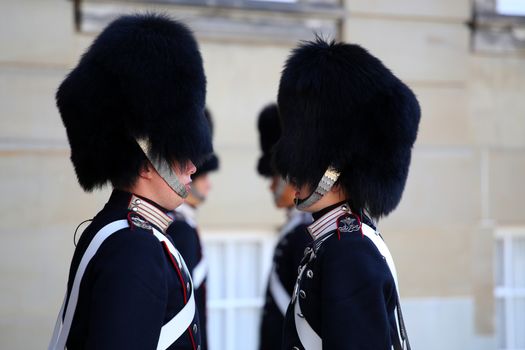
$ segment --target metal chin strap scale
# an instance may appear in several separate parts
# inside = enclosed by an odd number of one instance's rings
[[[145,139],[136,139],[137,143],[155,169],[173,191],[182,198],[186,198],[188,195],[185,185],[182,184],[174,172],[171,165],[164,160],[158,157],[154,157],[151,153],[151,148],[149,142]]]
[[[340,172],[333,167],[329,167],[325,172],[323,176],[319,182],[316,189],[310,194],[310,196],[304,199],[300,199],[296,198],[295,201],[296,208],[300,210],[304,210],[312,205],[321,199],[326,193],[330,191],[340,176]]]

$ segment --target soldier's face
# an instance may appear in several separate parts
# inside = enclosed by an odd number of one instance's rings
[[[193,182],[192,186],[200,193],[206,198],[211,188],[211,182],[209,177],[207,173],[197,177]]]
[[[172,163],[172,168],[179,181],[186,186],[186,189],[189,193],[190,189],[190,185],[192,181],[191,176],[193,174],[196,172],[196,168],[192,161],[188,161],[184,164],[181,164],[177,162],[176,161],[173,165]]]
[[[169,210],[173,210],[181,204],[183,203],[184,199],[177,194],[164,180],[155,170],[152,178],[151,185],[155,198],[150,198],[156,202],[156,203]],[[186,189],[189,193],[191,181],[191,176],[196,170],[195,166],[190,160],[186,164],[172,163],[172,170],[177,177],[180,183],[186,186]]]
[[[205,198],[207,197],[209,192],[211,188],[211,182],[209,178],[208,174],[203,174],[193,179],[191,187],[195,190]],[[186,200],[187,203],[193,206],[197,206],[201,204],[202,200],[194,196],[190,193]]]
[[[287,183],[283,189],[281,189],[281,193],[278,194],[278,198],[275,198],[275,205],[279,208],[288,208],[293,206],[294,204],[295,188],[291,184]],[[275,194],[278,190],[279,184],[281,180],[278,175],[272,177],[271,185],[270,186],[270,190]]]

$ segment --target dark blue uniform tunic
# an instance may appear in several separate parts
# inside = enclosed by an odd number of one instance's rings
[[[267,289],[265,303],[261,320],[259,350],[271,350],[280,348],[282,341],[282,333],[286,308],[290,301],[297,276],[297,269],[302,258],[305,247],[312,241],[306,230],[307,225],[312,222],[312,218],[310,214],[293,209],[288,215],[288,222],[281,228],[280,237],[274,253],[273,260],[272,273],[276,273],[277,279],[272,281],[272,275],[270,278]],[[276,297],[272,291],[272,283],[280,285],[286,293],[286,300],[282,312],[279,306]]]
[[[196,213],[195,208],[185,203],[169,214],[175,219],[166,231],[173,241],[176,248],[182,255],[193,278],[195,290],[195,299],[201,326],[201,349],[204,350],[208,349],[207,342],[207,320],[206,297],[206,278],[207,274],[206,265],[200,267],[200,264],[205,264],[204,260],[202,247],[195,219]],[[201,269],[197,273],[196,268]],[[195,273],[203,275],[197,276]]]
[[[115,190],[106,205],[96,216],[80,238],[73,257],[70,270],[68,288],[69,295],[78,266],[84,253],[94,236],[102,227],[116,220],[128,219],[131,226],[115,233],[105,240],[87,267],[81,282],[78,301],[67,343],[67,350],[82,349],[113,350],[117,349],[136,350],[156,349],[161,327],[175,316],[183,307],[192,291],[187,272],[183,268],[177,271],[170,253],[154,235],[149,227],[154,226],[160,232],[165,231],[165,210],[147,199],[141,198],[142,204],[133,209],[132,194]],[[197,312],[189,328],[169,349],[189,349],[196,350],[200,345],[199,322]]]
[[[371,240],[362,234],[360,227],[361,219],[338,205],[317,219],[308,229],[314,241],[307,248],[300,266],[303,272],[296,284],[292,301],[288,308],[286,316],[282,349],[305,349],[306,345],[301,343],[297,332],[295,303],[300,303],[300,313],[296,317],[306,321],[321,340],[323,350],[391,350],[397,335],[395,312],[397,297],[395,281],[385,260]],[[352,215],[357,225],[353,228],[337,231],[340,226],[340,218]],[[366,224],[373,225],[368,219],[364,218]]]

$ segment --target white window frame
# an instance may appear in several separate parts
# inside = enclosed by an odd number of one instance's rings
[[[496,301],[501,300],[509,300],[517,298],[525,298],[525,287],[518,288],[510,285],[513,274],[513,243],[516,238],[525,238],[525,227],[506,227],[497,229],[495,235],[496,242],[502,242],[502,261],[496,262],[496,266],[501,263],[502,268],[501,285],[495,284],[494,295]],[[525,348],[519,348],[515,346],[515,335],[524,325],[515,324],[515,310],[510,302],[504,302],[504,309],[505,314],[504,325],[498,324],[496,326],[499,340],[500,334],[504,340],[505,348],[498,347],[498,350],[525,350]]]
[[[277,235],[275,231],[252,230],[206,230],[201,233],[204,248],[212,243],[224,245],[226,266],[225,267],[225,298],[217,299],[208,298],[207,303],[207,307],[209,311],[218,310],[225,312],[225,349],[235,349],[235,318],[236,310],[243,309],[252,309],[259,310],[263,307],[265,298],[265,290],[273,257],[273,253],[277,239]],[[258,297],[254,298],[241,298],[235,297],[236,274],[235,267],[235,260],[237,245],[247,243],[258,244],[261,248],[261,254],[260,271],[254,271],[259,278],[259,285],[261,288],[258,292]],[[208,259],[209,264],[213,263]]]

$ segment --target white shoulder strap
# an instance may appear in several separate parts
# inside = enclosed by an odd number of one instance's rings
[[[155,229],[153,229],[153,233],[159,241],[166,243],[169,250],[176,260],[180,268],[182,268],[187,274],[191,284],[190,298],[184,307],[167,323],[162,327],[157,348],[157,350],[165,350],[175,342],[188,328],[191,324],[195,316],[196,306],[194,295],[194,286],[191,277],[184,260],[172,243],[167,237]]]
[[[371,227],[364,223],[362,225],[362,230],[363,234],[371,240],[385,259],[395,282],[396,288],[399,293],[397,274],[396,268],[391,254],[386,244],[379,234]]]
[[[322,350],[322,340],[319,335],[315,332],[306,319],[303,314],[300,305],[300,299],[295,292],[294,318],[297,334],[299,339],[305,350]],[[307,265],[304,265],[299,272],[298,280],[301,279]]]
[[[397,274],[396,268],[391,254],[386,244],[378,232],[368,225],[363,223],[362,226],[362,230],[363,234],[371,240],[377,248],[386,261],[395,282],[395,286],[398,299],[399,297],[399,290]],[[402,319],[400,317],[401,312],[400,307],[399,300],[397,300],[395,316],[397,325],[396,329],[397,335],[400,342],[404,350],[406,341],[400,332],[404,327]],[[393,346],[394,349],[394,343]]]
[[[122,229],[129,227],[128,220],[117,220],[103,227],[93,238],[83,256],[76,272],[68,303],[66,308],[67,291],[56,322],[51,341],[47,350],[65,350],[66,344],[78,299],[80,284],[85,271],[89,263],[100,247],[105,240],[114,233]],[[183,309],[162,327],[157,349],[162,350],[166,349],[182,335],[191,323],[194,318],[195,312],[195,304],[192,287],[190,299]],[[168,248],[175,258],[180,267],[186,268],[182,258],[170,241],[157,231],[153,230],[154,235],[161,241],[166,242]]]
[[[114,233],[129,226],[127,220],[118,220],[120,221],[115,221],[103,227],[93,238],[85,252],[77,269],[71,291],[68,304],[62,321],[62,317],[67,297],[67,291],[64,299],[63,304],[59,314],[57,320],[51,341],[48,350],[61,350],[65,349],[66,343],[75,311],[78,299],[80,284],[84,273],[89,263],[98,250],[102,243],[110,236]]]
[[[199,262],[194,268],[192,272],[192,277],[195,289],[199,288],[206,278],[208,268],[207,261],[204,255]]]
[[[291,297],[285,289],[280,280],[277,274],[275,266],[274,266],[271,271],[269,283],[269,289],[272,296],[279,310],[283,316],[286,314],[286,311],[291,299]]]

